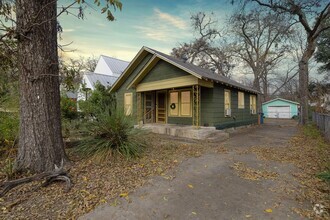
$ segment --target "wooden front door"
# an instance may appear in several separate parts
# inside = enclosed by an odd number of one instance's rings
[[[166,123],[166,91],[160,91],[156,93],[156,122],[159,123]]]
[[[154,123],[155,121],[155,93],[153,92],[146,92],[145,95],[145,102],[144,119],[144,123]]]

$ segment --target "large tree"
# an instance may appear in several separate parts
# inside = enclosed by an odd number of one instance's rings
[[[320,68],[321,71],[325,71],[330,72],[330,29],[327,30],[321,33],[317,43],[317,51],[315,55],[316,61],[323,64]],[[330,18],[328,22],[330,23]]]
[[[282,16],[262,10],[253,9],[248,12],[241,11],[241,12],[233,14],[229,23],[230,31],[233,36],[232,51],[233,55],[240,59],[242,61],[251,69],[254,76],[253,87],[257,90],[263,93],[263,102],[268,96],[269,79],[268,78],[271,73],[283,59],[290,48],[290,44],[287,39],[293,32],[291,25],[287,24]]]
[[[330,2],[327,0],[258,0],[246,0],[249,2],[255,2],[260,6],[265,7],[274,12],[280,14],[284,14],[288,15],[288,21],[294,23],[298,22],[304,30],[306,35],[305,42],[305,47],[302,55],[299,62],[299,89],[301,108],[301,123],[304,124],[308,121],[308,96],[309,66],[309,62],[313,55],[316,49],[317,40],[321,33],[325,31],[330,28],[329,23],[325,22],[329,19],[330,13]]]
[[[196,34],[194,39],[190,42],[181,43],[178,47],[172,49],[171,55],[180,59],[184,59],[186,63],[187,62],[192,63],[198,66],[214,71],[214,73],[222,75],[229,77],[233,66],[230,62],[230,58],[226,51],[225,44],[223,44],[224,39],[218,26],[213,14],[207,14],[203,12],[199,12],[191,16],[192,28]]]
[[[13,37],[17,39],[18,51],[17,51],[19,75],[20,107],[20,125],[18,154],[16,162],[17,169],[24,170],[30,170],[33,172],[40,172],[54,169],[54,165],[59,165],[68,161],[65,151],[61,132],[61,128],[59,78],[59,69],[57,35],[58,27],[57,16],[62,13],[75,4],[82,4],[86,2],[82,0],[74,0],[66,7],[57,12],[57,1],[41,0],[16,0],[15,6],[11,5],[13,1],[4,1],[0,0],[0,17],[13,22],[10,28],[6,22],[1,22],[3,31],[0,34],[0,40]],[[104,2],[105,6],[102,10],[103,13],[107,11],[107,17],[110,21],[114,19],[109,7],[121,8],[121,3],[116,0],[108,0]],[[79,13],[78,17],[83,18],[82,7],[79,7]],[[12,10],[16,11],[16,21],[12,17]],[[96,0],[95,3],[99,5],[103,2]]]

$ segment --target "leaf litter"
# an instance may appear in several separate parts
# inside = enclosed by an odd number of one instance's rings
[[[255,146],[246,151],[256,154],[258,159],[266,161],[274,161],[293,164],[298,169],[291,174],[294,179],[299,182],[299,186],[294,186],[292,182],[285,182],[280,186],[275,189],[269,189],[277,192],[281,191],[287,194],[295,194],[297,202],[310,201],[311,205],[311,209],[305,209],[293,207],[291,210],[302,216],[313,219],[330,219],[330,183],[323,180],[317,177],[318,174],[326,170],[329,172],[330,166],[330,144],[325,142],[321,136],[317,138],[306,135],[303,127],[299,127],[299,133],[289,141],[288,146],[279,147],[265,146]],[[322,211],[315,211],[315,206],[322,206]],[[260,176],[257,171],[252,179],[256,179]],[[242,167],[237,169],[242,170]]]
[[[127,159],[120,157],[114,157],[111,161],[101,162],[96,162],[90,159],[83,159],[69,150],[68,153],[73,162],[70,170],[70,174],[73,186],[69,192],[65,192],[64,183],[57,183],[44,188],[37,188],[41,184],[38,181],[20,186],[7,193],[3,198],[0,198],[0,219],[75,219],[91,211],[99,205],[104,204],[116,206],[120,203],[116,200],[119,196],[129,200],[129,194],[139,187],[145,184],[152,176],[159,175],[168,180],[172,180],[175,176],[168,174],[171,169],[179,165],[182,161],[191,157],[200,157],[204,152],[222,153],[227,151],[225,148],[216,144],[207,144],[196,141],[181,139],[174,139],[170,136],[153,134],[147,134],[146,139],[148,140],[149,146],[140,158],[134,159]],[[0,182],[5,181],[6,176],[0,168]],[[4,160],[0,157],[0,167],[3,167]]]

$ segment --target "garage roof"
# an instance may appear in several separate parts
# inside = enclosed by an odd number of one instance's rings
[[[281,98],[277,98],[273,99],[269,101],[262,103],[262,105],[272,102],[279,100],[286,102],[289,102],[295,104],[300,105],[300,103],[285,99]]]

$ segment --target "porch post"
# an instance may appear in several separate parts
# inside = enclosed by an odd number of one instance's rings
[[[137,122],[139,125],[142,120],[143,120],[142,117],[143,110],[142,109],[142,103],[141,92],[137,92]]]
[[[193,85],[193,125],[197,127],[198,129],[200,126],[200,86],[198,85]]]

